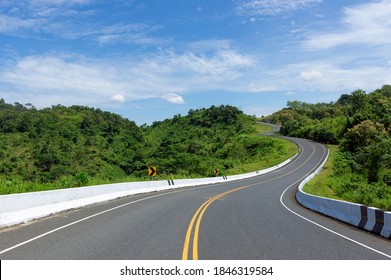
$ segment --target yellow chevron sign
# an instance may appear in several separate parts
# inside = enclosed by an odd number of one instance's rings
[[[148,170],[148,176],[156,176],[156,167],[149,167]]]

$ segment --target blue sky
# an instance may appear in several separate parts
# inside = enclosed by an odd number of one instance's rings
[[[325,102],[335,101],[341,94],[360,89],[369,92],[391,82],[391,0],[367,1],[285,0],[51,0],[0,0],[0,96],[8,103],[31,103],[39,109],[55,105],[84,105],[114,112],[141,124],[169,118],[177,114],[187,115],[188,110],[224,104],[236,106],[248,114],[260,116],[269,114],[286,106],[286,101]]]

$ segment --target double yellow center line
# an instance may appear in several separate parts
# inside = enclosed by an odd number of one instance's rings
[[[198,260],[198,239],[201,221],[204,214],[208,207],[215,201],[227,195],[238,191],[247,188],[273,181],[286,176],[294,172],[303,166],[311,159],[315,152],[315,148],[314,145],[310,144],[312,146],[313,150],[309,157],[301,164],[289,172],[271,179],[233,189],[219,194],[209,199],[202,204],[197,210],[193,216],[188,227],[183,248],[182,255],[182,260],[189,260],[189,252],[191,244],[191,238],[192,240],[192,254],[191,259]]]
[[[193,248],[192,253],[192,260],[198,260],[198,238],[201,221],[204,214],[206,210],[209,206],[211,204],[215,201],[229,194],[250,186],[244,186],[238,188],[221,193],[209,199],[200,206],[191,219],[186,235],[182,255],[182,260],[188,260],[189,254],[189,250],[193,228],[194,227],[193,241],[192,248]],[[195,228],[194,226],[195,223]]]

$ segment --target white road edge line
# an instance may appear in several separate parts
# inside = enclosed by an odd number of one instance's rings
[[[338,236],[354,243],[367,249],[384,256],[391,259],[391,255],[389,255],[362,243],[330,229],[311,220],[295,212],[291,209],[286,206],[283,201],[283,197],[288,189],[289,189],[296,184],[304,179],[312,173],[312,169],[311,171],[301,178],[294,183],[288,186],[283,192],[280,197],[280,202],[288,211],[302,219],[315,225],[325,230]],[[301,147],[302,148],[301,144],[296,143]],[[325,155],[325,149],[323,145],[324,153]],[[317,166],[318,166],[320,162],[316,165]],[[316,166],[314,169],[317,168]]]
[[[177,190],[179,191],[175,191],[167,193],[163,193],[152,196],[151,196],[133,201],[105,210],[89,216],[83,218],[62,226],[32,238],[8,248],[1,251],[0,250],[0,255],[29,243],[36,240],[41,238],[58,231],[71,226],[92,218],[121,208],[126,206],[146,200],[173,193],[181,192],[182,191],[187,191],[185,190]]]

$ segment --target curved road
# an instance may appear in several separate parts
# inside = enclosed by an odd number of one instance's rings
[[[391,259],[391,242],[382,238],[310,211],[297,204],[293,196],[298,184],[301,180],[316,169],[326,156],[326,149],[322,145],[302,139],[290,139],[299,145],[300,153],[290,164],[271,173],[240,181],[137,195],[60,214],[24,225],[0,231],[0,259],[110,259],[114,260],[137,259],[147,260],[152,259],[270,259],[274,260],[285,259],[289,260],[298,259]]]

